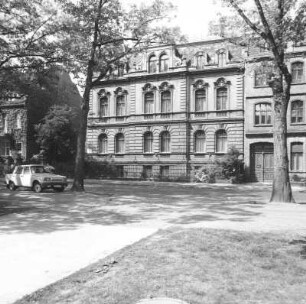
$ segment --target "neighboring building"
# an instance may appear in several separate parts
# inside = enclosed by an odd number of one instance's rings
[[[75,85],[72,82],[68,73],[58,68],[54,68],[45,73],[41,76],[37,76],[37,85],[30,87],[29,91],[25,93],[25,97],[20,97],[16,94],[16,98],[9,98],[5,100],[0,100],[0,157],[4,159],[17,153],[21,156],[24,161],[29,161],[33,155],[38,153],[40,149],[36,142],[34,126],[39,123],[46,114],[49,108],[54,104],[61,105],[67,104],[72,107],[79,109],[80,101],[80,96]]]
[[[244,126],[244,50],[224,40],[214,40],[197,43],[153,47],[131,59],[128,66],[121,68],[107,79],[102,81],[92,89],[87,134],[87,154],[97,160],[111,159],[116,166],[119,177],[134,178],[157,176],[173,179],[188,178],[192,170],[207,164],[212,164],[215,159],[223,156],[230,146],[235,146],[243,157]]]
[[[249,50],[248,60],[246,64],[245,81],[245,132],[244,159],[248,177],[253,181],[271,181],[273,178],[273,170],[274,166],[273,155],[273,124],[272,91],[267,82],[267,74],[272,71],[269,65],[270,59],[269,53],[266,48],[251,47]],[[287,61],[292,73],[292,77],[291,98],[288,109],[287,123],[288,127],[288,152],[290,167],[290,174],[293,179],[298,180],[306,177],[306,77],[305,73],[306,61],[306,46],[302,46],[292,47],[287,54]]]
[[[27,115],[26,100],[23,98],[12,98],[5,101],[1,101],[0,124],[0,156],[4,157],[12,155],[13,151],[22,155],[25,159],[28,154],[28,140],[27,127]]]

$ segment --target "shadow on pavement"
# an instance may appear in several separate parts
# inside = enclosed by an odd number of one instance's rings
[[[255,188],[243,186],[229,187],[216,187],[207,185],[206,187],[167,187],[154,184],[144,187],[139,185],[101,184],[87,185],[87,193],[74,193],[67,191],[60,193],[46,192],[37,194],[27,190],[19,190],[12,192],[5,190],[0,192],[0,233],[15,233],[19,232],[40,233],[47,233],[60,230],[75,229],[85,224],[105,225],[134,224],[147,222],[154,225],[154,221],[162,221],[166,223],[182,225],[209,221],[226,220],[242,222],[252,221],[253,218],[261,213],[261,209],[267,200],[270,191],[269,187]]]

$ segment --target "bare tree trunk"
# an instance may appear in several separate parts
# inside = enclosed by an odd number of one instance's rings
[[[287,143],[287,112],[290,96],[290,84],[284,80],[282,75],[278,78],[273,80],[272,86],[274,107],[274,124],[273,128],[274,140],[274,174],[272,194],[269,202],[294,202],[289,175],[289,167]]]
[[[77,149],[75,163],[74,178],[73,185],[71,189],[73,191],[84,191],[84,174],[85,152],[86,138],[87,130],[87,126],[89,107],[90,91],[92,87],[93,74],[95,63],[95,55],[97,46],[99,26],[99,20],[101,15],[102,7],[102,0],[100,0],[97,9],[97,13],[94,22],[94,29],[92,46],[87,68],[87,73],[85,86],[85,90],[83,96],[81,108],[81,119],[78,137],[77,144]]]

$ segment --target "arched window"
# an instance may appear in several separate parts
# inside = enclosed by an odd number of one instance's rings
[[[227,134],[225,130],[218,130],[216,133],[216,152],[219,153],[225,153],[227,150]]]
[[[204,89],[199,89],[195,91],[195,111],[197,112],[204,111],[205,107],[206,99],[206,90]]]
[[[227,88],[223,87],[219,88],[217,88],[217,93],[216,91],[217,97],[216,110],[226,110],[227,108],[228,92]]]
[[[303,106],[303,101],[297,100],[299,101],[293,101],[291,104],[291,123],[299,123],[303,122],[304,111]]]
[[[194,151],[197,153],[205,152],[205,135],[204,131],[200,130],[196,132],[195,131],[194,138]]]
[[[124,116],[126,114],[125,111],[125,95],[118,95],[116,98],[116,116]]]
[[[144,153],[152,153],[153,151],[153,136],[152,132],[146,132],[144,135]]]
[[[151,55],[153,56],[150,56],[149,61],[149,73],[156,73],[157,71],[157,59],[155,55]]]
[[[302,171],[303,169],[303,143],[297,142],[291,144],[291,170],[294,171]]]
[[[161,113],[167,113],[171,112],[171,95],[170,91],[164,91],[162,92],[161,93]]]
[[[101,134],[98,138],[98,153],[103,154],[104,154],[108,153],[108,138],[106,134]]]
[[[294,62],[296,63],[292,63],[291,67],[292,79],[292,83],[300,83],[304,81],[304,66],[303,62]]]
[[[152,92],[147,92],[149,93],[145,93],[144,98],[144,113],[146,114],[150,114],[154,112],[154,93]]]
[[[255,125],[268,125],[272,124],[271,114],[272,112],[270,103],[260,103],[255,105]]]
[[[124,135],[122,133],[118,133],[115,137],[115,153],[124,153],[124,142],[125,144]]]
[[[105,96],[100,98],[100,117],[103,117],[108,116],[108,97]]]
[[[170,133],[167,131],[165,131],[161,133],[160,138],[160,152],[162,153],[166,153],[170,152]]]
[[[168,71],[169,67],[169,60],[168,55],[164,54],[160,56],[159,64],[160,70],[159,68],[160,72],[164,72]]]

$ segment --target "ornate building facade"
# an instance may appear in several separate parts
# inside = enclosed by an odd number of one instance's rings
[[[274,160],[273,153],[273,128],[272,91],[267,82],[267,76],[273,72],[271,65],[271,55],[264,45],[261,47],[253,47],[249,48],[245,74],[245,129],[244,158],[246,170],[250,180],[255,181],[271,181],[273,177]],[[294,180],[299,180],[306,177],[306,80],[305,70],[306,60],[306,45],[302,45],[291,47],[286,55],[287,64],[291,72],[292,76],[291,97],[287,114],[288,138],[288,152],[291,178]]]
[[[87,154],[97,160],[111,160],[116,166],[119,178],[135,178],[155,176],[172,179],[188,178],[193,170],[203,165],[213,163],[215,159],[223,156],[232,145],[243,154],[244,146],[244,50],[224,40],[215,40],[193,43],[149,48],[147,51],[132,58],[129,63],[129,69],[120,69],[116,74],[102,81],[92,89],[87,134]]]

